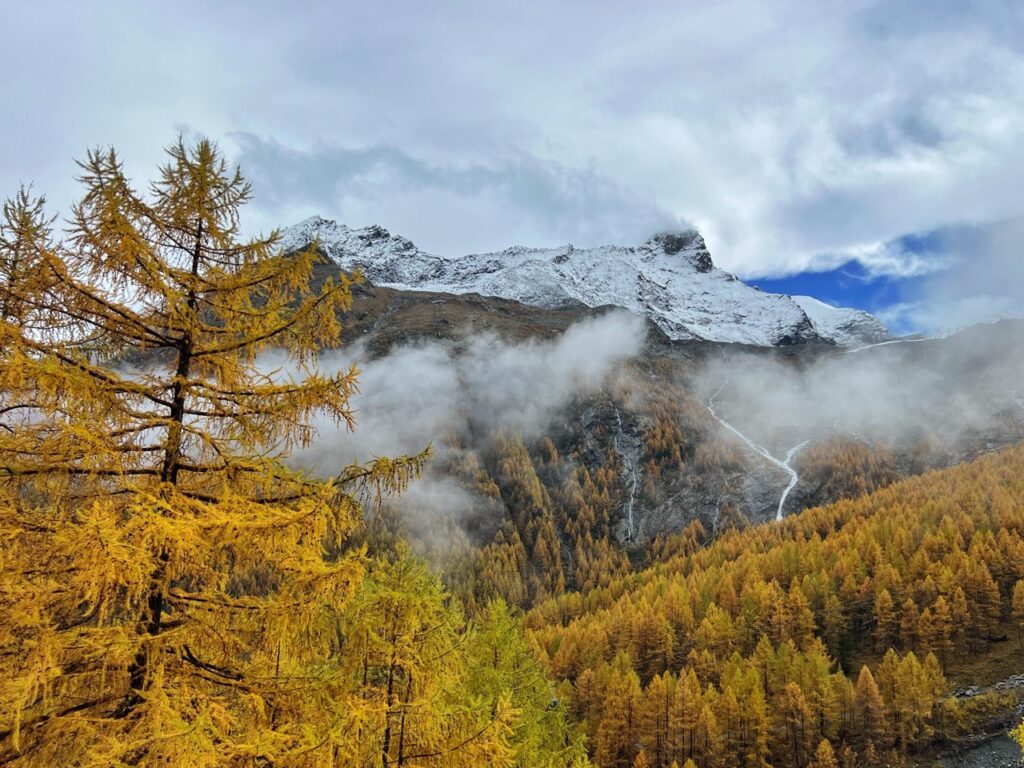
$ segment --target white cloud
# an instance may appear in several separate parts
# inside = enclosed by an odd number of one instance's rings
[[[437,474],[436,469],[452,450],[451,443],[472,442],[502,429],[534,439],[560,420],[573,398],[589,395],[600,388],[621,362],[640,353],[647,331],[641,318],[620,310],[575,323],[554,340],[507,343],[487,334],[470,336],[460,350],[447,343],[429,342],[394,349],[382,359],[364,360],[365,351],[357,347],[322,356],[318,363],[323,371],[347,370],[354,360],[359,362],[359,393],[351,400],[358,428],[352,433],[323,420],[316,422],[317,434],[311,445],[295,454],[295,461],[327,475],[336,474],[353,461],[366,461],[375,457],[418,453],[432,443],[435,457],[423,478],[413,483],[399,504],[423,524],[435,520],[442,511],[456,517],[486,508],[486,501],[456,486],[452,478]],[[283,376],[294,375],[294,367],[280,354],[263,358],[262,366]]]
[[[464,434],[482,425],[486,432],[503,429],[533,437],[542,433],[574,397],[598,389],[617,364],[639,353],[647,331],[643,320],[632,314],[620,310],[576,323],[554,340],[506,343],[490,335],[471,336],[461,350],[440,342],[398,348],[379,360],[364,360],[365,351],[358,347],[322,356],[319,363],[324,371],[346,370],[354,361],[358,361],[360,393],[352,399],[358,427],[354,433],[336,429],[325,423],[319,424],[320,436],[311,448],[299,454],[301,460],[331,475],[354,461],[365,461],[377,456],[420,452],[431,442],[450,434]],[[268,357],[263,364],[266,368],[290,370],[278,356]]]
[[[944,271],[952,267],[956,262],[955,256],[947,252],[934,250],[917,252],[901,245],[900,241],[891,241],[867,248],[856,248],[840,255],[843,261],[856,260],[864,266],[868,277],[884,276],[898,278],[913,278]]]
[[[280,195],[267,194],[257,224],[288,224],[298,211],[377,222],[435,252],[475,251],[482,243],[557,245],[568,240],[625,239],[664,220],[690,220],[704,230],[717,262],[743,276],[766,276],[834,266],[851,252],[876,271],[921,273],[930,267],[879,250],[897,236],[963,221],[993,221],[1020,214],[1019,182],[1024,165],[1024,5],[1011,1],[899,0],[684,3],[522,3],[380,4],[311,2],[296,9],[270,2],[82,5],[3,2],[0,47],[22,67],[6,69],[0,186],[12,192],[19,180],[34,181],[65,210],[74,193],[72,157],[94,143],[121,147],[137,177],[145,178],[177,125],[203,131],[246,157],[250,173],[281,184]],[[242,134],[273,138],[278,148],[298,149],[291,172],[279,164],[288,152],[257,158],[229,137]],[[339,164],[383,153],[371,170],[342,174]]]
[[[880,318],[895,331],[920,331],[931,334],[952,332],[977,323],[1003,318],[1024,316],[1024,216],[980,226],[963,226],[931,233],[928,239],[929,245],[942,256],[945,268],[906,284],[903,300],[878,313]]]
[[[551,160],[546,161],[520,151],[497,152],[485,162],[435,164],[400,149],[382,145],[351,148],[320,143],[306,149],[296,149],[246,133],[234,133],[231,138],[240,148],[240,161],[255,184],[255,207],[264,219],[294,221],[325,212],[355,227],[379,222],[382,210],[387,210],[388,226],[401,233],[412,232],[432,250],[452,255],[501,249],[513,243],[531,245],[538,242],[573,242],[578,245],[640,243],[656,231],[684,227],[683,221],[634,192],[598,175],[592,168],[568,169]]]

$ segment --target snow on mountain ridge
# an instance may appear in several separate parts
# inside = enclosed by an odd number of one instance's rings
[[[842,346],[852,346],[860,344],[871,344],[885,341],[891,338],[889,331],[878,318],[861,310],[833,306],[812,296],[790,296],[807,314],[820,332]]]
[[[617,305],[653,319],[672,339],[700,339],[768,346],[827,341],[845,342],[816,327],[809,313],[788,296],[765,293],[714,266],[702,236],[695,231],[659,233],[640,246],[601,246],[576,250],[572,244],[556,248],[511,247],[499,252],[445,258],[421,251],[413,243],[378,226],[353,229],[319,217],[313,217],[283,231],[282,247],[284,251],[298,250],[317,240],[323,252],[345,270],[359,269],[371,283],[388,287],[454,293],[474,293],[516,300],[529,305],[552,307],[578,302],[588,306]]]

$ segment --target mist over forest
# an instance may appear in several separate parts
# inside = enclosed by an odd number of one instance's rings
[[[0,142],[0,768],[1021,768],[1024,758],[1024,3],[856,0],[852,2],[446,3],[64,3],[0,0],[3,106]]]

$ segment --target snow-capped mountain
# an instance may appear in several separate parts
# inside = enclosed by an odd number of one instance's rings
[[[800,306],[809,317],[821,334],[832,339],[841,346],[848,346],[877,343],[891,338],[891,334],[878,318],[864,311],[850,308],[836,307],[809,296],[791,296],[790,298]]]
[[[572,245],[543,249],[515,246],[500,252],[444,257],[423,252],[410,241],[377,226],[355,229],[315,216],[283,231],[282,247],[286,251],[298,250],[317,240],[323,252],[345,270],[359,269],[371,283],[392,288],[502,297],[541,307],[555,307],[577,302],[592,307],[615,304],[652,319],[672,340],[694,339],[772,346],[809,342],[862,343],[865,339],[857,329],[872,329],[888,336],[880,322],[863,312],[827,307],[843,317],[815,308],[813,314],[789,296],[765,293],[714,266],[702,236],[695,231],[658,234],[638,247],[604,246],[576,250]]]

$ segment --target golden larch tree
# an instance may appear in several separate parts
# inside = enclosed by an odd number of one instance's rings
[[[0,320],[0,656],[0,763],[19,765],[334,765],[352,734],[340,726],[354,717],[339,710],[338,614],[362,578],[362,554],[345,550],[345,537],[361,517],[360,499],[367,495],[399,491],[421,466],[423,456],[373,460],[369,465],[341,467],[333,480],[314,479],[285,462],[290,451],[310,443],[317,414],[351,428],[356,370],[321,374],[316,353],[339,343],[339,314],[350,306],[349,278],[319,279],[316,251],[282,255],[277,234],[247,240],[240,236],[239,209],[250,197],[250,186],[206,139],[189,146],[179,139],[146,194],[132,186],[115,151],[92,151],[80,165],[84,195],[74,207],[64,238],[54,244],[41,205],[23,191],[7,205],[0,247],[3,316]],[[287,371],[264,369],[265,352],[286,359]]]
[[[1012,739],[1024,750],[1024,721],[1016,725],[1009,733]]]
[[[28,188],[22,186],[14,197],[4,202],[0,219],[0,319],[22,326],[26,323],[28,306],[22,299],[23,292],[40,274],[39,253],[51,246],[51,226],[54,221],[45,216],[45,198],[33,196]]]
[[[839,764],[831,744],[827,739],[823,739],[819,743],[814,755],[814,759],[811,764],[812,768],[839,768]]]
[[[888,737],[888,726],[885,703],[874,678],[867,666],[862,666],[860,670],[855,688],[856,727],[861,737],[867,745],[874,746],[884,743]]]

